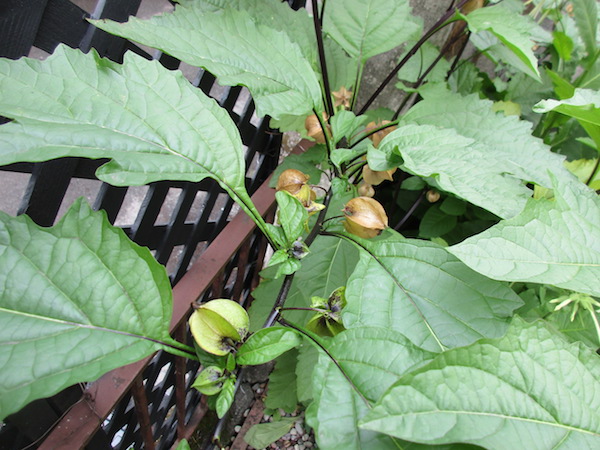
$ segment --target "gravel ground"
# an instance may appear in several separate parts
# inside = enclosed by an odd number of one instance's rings
[[[264,414],[265,407],[263,401],[266,394],[267,382],[257,383],[252,385],[252,390],[255,396],[255,401],[251,408],[247,408],[243,413],[243,420],[232,429],[234,433],[230,439],[231,445],[224,447],[227,450],[242,450],[255,448],[246,444],[244,437],[245,433],[255,424],[272,422],[275,418],[271,415]],[[281,417],[297,417],[297,420],[291,430],[277,441],[271,444],[267,449],[287,449],[302,450],[316,448],[313,433],[306,430],[302,412],[298,410],[290,414],[280,410]]]

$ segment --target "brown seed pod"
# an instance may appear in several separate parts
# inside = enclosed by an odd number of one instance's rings
[[[373,146],[377,148],[383,138],[389,134],[393,131],[397,129],[397,126],[391,126],[376,132],[369,136],[373,143]],[[370,122],[367,126],[365,131],[369,131],[391,123],[391,121],[385,120],[381,121],[375,122]]]
[[[316,115],[312,114],[305,119],[305,128],[307,131],[308,136],[315,140],[315,142],[322,144],[326,142],[324,133],[320,123]],[[322,115],[324,121],[328,120],[327,114],[323,112]]]
[[[426,194],[426,198],[428,202],[433,203],[437,202],[440,198],[441,196],[439,192],[435,190],[428,190]]]
[[[346,203],[343,211],[346,218],[344,226],[347,231],[360,237],[367,238],[375,237],[380,234],[382,230],[388,226],[388,218],[382,205],[374,199],[367,197],[356,197]]]
[[[375,191],[373,187],[369,184],[364,181],[361,181],[358,186],[358,192],[360,196],[367,197],[371,197],[371,198],[375,195]]]
[[[287,169],[281,173],[278,179],[276,187],[276,191],[286,191],[293,195],[297,194],[308,181],[310,177],[296,169]]]
[[[376,186],[380,184],[384,181],[393,181],[393,174],[396,172],[397,168],[389,170],[383,171],[373,171],[367,164],[363,167],[362,172],[363,178],[366,183],[371,185]]]

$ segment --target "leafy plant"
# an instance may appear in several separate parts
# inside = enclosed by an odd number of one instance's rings
[[[461,443],[494,448],[593,448],[600,445],[600,377],[598,307],[600,276],[600,205],[598,194],[600,135],[600,72],[597,4],[593,1],[455,1],[431,29],[423,32],[420,20],[412,15],[407,1],[311,1],[313,16],[275,0],[180,1],[174,12],[147,20],[132,19],[124,24],[96,20],[97,27],[166,52],[215,73],[222,85],[247,85],[261,115],[269,115],[283,131],[301,128],[318,144],[305,154],[289,158],[276,173],[278,215],[274,224],[264,223],[245,190],[242,142],[227,113],[178,74],[131,54],[120,65],[61,46],[47,61],[0,61],[1,113],[13,121],[0,127],[0,164],[71,156],[111,159],[97,171],[98,178],[117,185],[137,185],[159,180],[217,180],[265,234],[275,252],[262,274],[248,318],[235,303],[222,299],[200,306],[189,322],[198,347],[191,349],[169,337],[170,295],[167,276],[146,251],[130,243],[98,213],[79,201],[56,227],[42,230],[26,219],[0,215],[1,325],[2,418],[31,401],[162,349],[202,361],[203,369],[193,387],[216,398],[213,403],[221,418],[233,402],[240,368],[277,359],[267,404],[289,410],[300,404],[321,448],[397,448]],[[402,44],[407,47],[398,65],[364,105],[357,102],[363,68],[369,58]],[[397,75],[404,99],[397,111],[369,109],[376,97]],[[253,430],[250,441],[264,446],[290,429],[291,419]],[[429,40],[436,32],[451,25],[454,31],[439,51]],[[470,60],[484,55],[495,67],[484,73]],[[475,57],[461,58],[467,36],[477,49]],[[106,343],[91,350],[91,339]],[[317,189],[322,173],[328,181]]]

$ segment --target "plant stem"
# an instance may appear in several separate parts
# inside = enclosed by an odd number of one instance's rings
[[[589,186],[589,184],[593,181],[600,170],[600,155],[599,157],[596,161],[594,168],[591,173],[585,184]]]
[[[306,311],[315,312],[326,313],[330,313],[330,311],[318,308],[300,307],[284,307],[279,310],[280,311]]]
[[[360,84],[361,82],[364,65],[361,61],[359,64],[357,68],[356,75],[353,88],[353,94],[351,103],[350,107],[350,111],[354,111],[355,106],[358,95]]]
[[[326,3],[327,0],[323,0],[322,2],[321,9],[319,16],[319,21],[322,28],[324,14]]]
[[[394,120],[389,123],[376,128],[371,129],[362,136],[355,142],[354,142],[349,146],[349,150],[353,148],[365,139],[374,134],[389,127],[396,126],[398,125],[397,121]],[[360,157],[361,156],[357,156],[357,157],[350,161],[351,162],[352,162]]]
[[[429,66],[416,81],[413,87],[416,89],[422,85],[425,79],[438,63],[445,55],[450,49],[464,34],[458,34],[452,39],[446,43],[432,63]],[[413,97],[414,93],[409,94],[411,95],[407,95],[396,111],[391,121],[396,121],[401,111],[411,97]],[[465,41],[465,47],[467,41]],[[464,51],[464,45],[463,48]]]
[[[196,355],[195,354],[191,354],[173,347],[167,347],[163,349],[169,353],[174,355],[179,356],[190,359],[195,361],[199,361]]]
[[[426,189],[423,189],[420,194],[419,196],[397,225],[394,228],[394,230],[399,231],[402,226],[412,215],[418,206],[419,206],[423,199],[425,195]]]
[[[361,399],[365,403],[368,408],[372,408],[370,401],[365,397],[339,363],[323,344],[310,333],[303,329],[287,321],[280,316],[277,321],[282,325],[293,329],[300,333],[307,338],[322,351],[329,357],[332,362],[339,370],[344,377],[348,382],[353,389]]]
[[[284,305],[290,290],[294,277],[295,272],[291,274],[286,275],[275,302],[268,317],[263,326],[265,328],[272,326],[276,320],[280,310]]]
[[[365,111],[369,108],[376,98],[380,95],[383,90],[396,75],[398,72],[428,39],[451,22],[446,23],[456,12],[456,10],[460,10],[469,0],[462,0],[456,7],[448,10],[421,38],[408,52],[405,56],[384,80],[357,114],[358,115],[364,114]]]
[[[317,42],[320,63],[324,87],[325,103],[326,111],[329,117],[333,116],[334,112],[328,75],[323,42],[322,30],[318,12],[318,4],[317,0],[312,0],[313,19]]]

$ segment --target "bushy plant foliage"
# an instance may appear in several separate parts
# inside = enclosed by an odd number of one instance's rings
[[[267,403],[268,408],[303,409],[322,449],[372,449],[470,445],[493,448],[597,448],[600,444],[600,328],[597,316],[600,296],[600,57],[598,10],[595,0],[456,1],[429,31],[411,11],[408,0],[312,0],[312,15],[275,0],[179,0],[174,12],[147,20],[93,22],[101,29],[160,50],[214,73],[222,85],[246,85],[261,115],[268,115],[281,131],[298,130],[316,142],[308,152],[288,158],[272,177],[279,209],[275,224],[264,223],[244,187],[244,151],[238,131],[226,112],[178,73],[129,53],[121,65],[62,46],[46,60],[0,61],[0,113],[13,121],[0,127],[0,164],[75,156],[111,160],[98,169],[97,178],[116,185],[139,185],[160,180],[216,180],[267,237],[274,250],[248,315],[234,303],[223,299],[195,310],[189,322],[198,347],[191,348],[170,338],[171,292],[164,269],[98,212],[78,201],[57,226],[39,229],[27,218],[0,214],[0,416],[4,418],[32,400],[52,394],[75,382],[92,380],[111,369],[147,356],[159,349],[200,360],[204,368],[193,386],[212,398],[221,418],[231,405],[240,368],[277,359]],[[367,59],[403,44],[405,54],[385,83],[395,80],[405,99],[396,111],[370,108],[380,89],[362,106],[356,100]],[[286,432],[292,424],[287,420],[251,431],[249,440],[265,444]],[[447,26],[454,29],[441,49],[430,43],[430,37]],[[472,60],[486,56],[495,68],[483,73]],[[467,38],[477,50],[474,57],[462,58]]]

